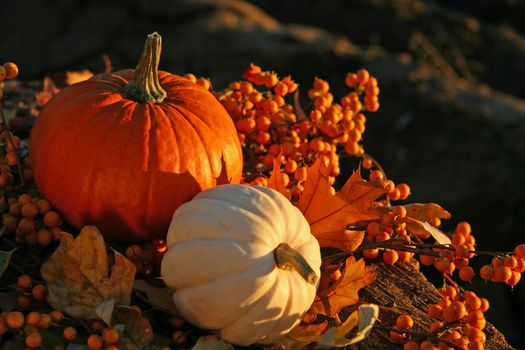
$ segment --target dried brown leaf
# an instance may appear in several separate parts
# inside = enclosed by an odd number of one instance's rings
[[[116,305],[129,305],[135,273],[135,265],[121,254],[115,252],[115,265],[109,266],[107,253],[102,235],[95,226],[85,226],[77,238],[67,233],[62,234],[60,245],[51,257],[42,265],[41,273],[48,285],[48,301],[55,308],[63,311],[72,316],[91,319],[99,318],[95,310],[103,301],[113,298]]]

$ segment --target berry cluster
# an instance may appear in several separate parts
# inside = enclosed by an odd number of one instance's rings
[[[29,308],[34,303],[40,303],[45,302],[47,295],[47,289],[46,285],[42,284],[34,284],[32,278],[28,275],[24,274],[19,276],[16,283],[15,287],[17,294],[17,304],[19,308],[25,309]]]
[[[29,245],[33,245],[37,244],[45,246],[49,245],[54,240],[59,240],[62,233],[60,226],[63,223],[60,214],[52,209],[50,203],[45,199],[37,197],[33,197],[28,194],[22,194],[17,198],[9,198],[7,202],[9,208],[7,213],[3,214],[2,220],[2,224],[7,233],[15,233],[15,238],[18,243],[24,242]]]
[[[306,167],[320,157],[329,172],[329,180],[332,184],[340,173],[339,162],[340,154],[345,153],[352,156],[361,156],[365,153],[361,143],[366,121],[365,111],[374,112],[379,108],[377,80],[364,70],[347,75],[346,84],[353,90],[337,102],[330,91],[330,85],[324,80],[315,77],[312,89],[307,92],[313,108],[306,113],[298,104],[297,85],[290,76],[280,79],[276,73],[264,70],[253,64],[244,74],[244,80],[231,83],[227,89],[218,94],[219,99],[235,123],[245,156],[244,182],[261,185],[265,185],[269,174],[274,164],[274,158],[280,156],[285,185],[292,191],[300,191],[307,175]],[[286,100],[294,93],[296,98],[294,102]]]
[[[520,244],[514,249],[513,254],[495,256],[492,260],[490,264],[482,266],[480,270],[480,277],[486,281],[489,281],[505,283],[513,288],[521,279],[521,275],[525,270],[525,244]]]

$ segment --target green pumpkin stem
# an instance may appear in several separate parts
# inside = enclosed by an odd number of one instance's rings
[[[313,284],[317,283],[318,276],[308,263],[303,256],[291,247],[286,243],[280,243],[274,251],[275,258],[277,267],[286,270],[294,268],[308,283]]]
[[[143,103],[151,102],[156,103],[161,103],[166,96],[166,92],[162,88],[158,79],[158,67],[160,59],[162,40],[160,35],[156,32],[148,35],[139,61],[134,71],[133,77],[124,88],[123,92],[131,99],[138,102]]]

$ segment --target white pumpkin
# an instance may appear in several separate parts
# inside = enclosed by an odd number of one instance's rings
[[[179,207],[174,214],[167,235],[167,251],[161,264],[161,275],[167,285],[175,290],[173,295],[174,303],[187,320],[198,327],[216,330],[221,338],[237,345],[249,345],[254,343],[271,344],[284,336],[296,325],[313,302],[316,292],[321,261],[320,249],[316,239],[310,232],[310,226],[300,211],[278,192],[265,187],[231,184],[218,186],[200,193],[191,201]]]

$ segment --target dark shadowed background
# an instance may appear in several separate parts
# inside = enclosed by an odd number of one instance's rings
[[[452,228],[457,221],[466,220],[471,223],[480,249],[508,251],[525,240],[522,220],[525,212],[525,0],[435,0],[311,0],[307,1],[259,0],[196,0],[156,0],[84,1],[62,0],[21,0],[2,3],[0,27],[0,62],[11,60],[19,63],[21,79],[40,79],[52,72],[87,68],[96,73],[104,70],[102,55],[107,53],[115,69],[134,68],[146,35],[156,30],[163,36],[164,46],[161,69],[181,74],[189,72],[210,78],[216,90],[224,88],[228,82],[238,80],[251,61],[283,76],[290,74],[307,90],[315,76],[328,80],[337,95],[343,92],[345,72],[366,68],[379,79],[381,110],[369,115],[364,144],[367,151],[380,162],[394,181],[410,183],[413,193],[409,202],[437,202],[454,214],[444,228]],[[487,319],[503,332],[512,346],[525,348],[523,316],[525,312],[525,288],[523,283],[512,290],[508,286],[475,282],[471,287],[492,302]],[[480,263],[489,263],[487,259],[479,258]]]

